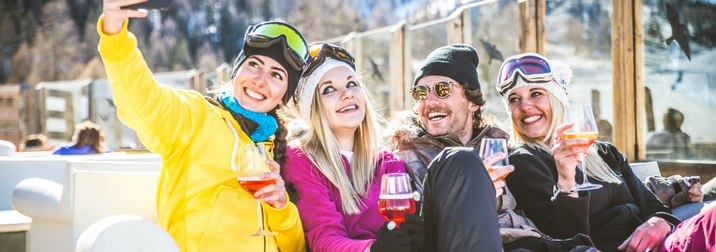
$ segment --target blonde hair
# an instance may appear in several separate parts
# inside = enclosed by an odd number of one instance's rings
[[[518,130],[515,123],[510,116],[511,132],[515,140],[523,143],[529,147],[535,149],[542,149],[551,154],[551,150],[554,143],[553,139],[555,138],[557,126],[564,123],[565,108],[562,104],[551,92],[547,92],[552,112],[552,120],[547,133],[543,139],[537,139],[528,137]],[[617,176],[608,166],[598,154],[598,150],[593,143],[589,148],[592,152],[584,156],[588,176],[593,178],[599,181],[616,184],[621,184],[621,180]]]
[[[302,150],[317,168],[339,191],[344,214],[358,214],[363,206],[361,201],[366,195],[373,181],[377,160],[378,151],[381,147],[380,142],[380,135],[378,134],[380,117],[374,110],[372,106],[372,100],[364,85],[359,84],[361,92],[366,96],[365,109],[365,118],[354,133],[353,156],[349,171],[351,175],[346,174],[343,164],[339,146],[335,136],[332,131],[324,109],[320,101],[320,92],[315,92],[311,99],[311,111],[317,112],[310,116],[310,129],[299,138]]]

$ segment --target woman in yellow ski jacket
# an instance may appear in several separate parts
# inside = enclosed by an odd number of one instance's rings
[[[215,97],[208,98],[195,91],[177,90],[156,81],[138,49],[136,37],[127,30],[128,18],[146,17],[147,12],[143,10],[122,10],[121,6],[142,2],[142,0],[104,0],[104,14],[98,20],[97,30],[100,35],[99,48],[112,89],[120,120],[135,131],[144,145],[151,151],[160,155],[163,160],[157,196],[158,224],[172,236],[182,251],[305,251],[305,239],[297,209],[288,199],[283,180],[279,174],[279,162],[267,161],[273,171],[260,174],[261,178],[274,180],[275,184],[264,187],[252,195],[238,183],[237,176],[247,162],[243,152],[247,144],[264,143],[273,149],[273,158],[280,162],[284,155],[286,131],[282,121],[276,116],[276,110],[288,101],[293,94],[308,54],[307,45],[301,33],[284,22],[265,22],[249,27],[246,33],[242,49],[234,65],[230,83],[224,86]],[[268,236],[246,237],[258,229],[258,219],[254,196],[260,199],[264,226],[267,230],[278,234]]]

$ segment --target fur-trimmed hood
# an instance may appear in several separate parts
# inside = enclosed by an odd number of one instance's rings
[[[398,111],[391,116],[386,123],[385,136],[386,139],[392,149],[398,149],[399,146],[403,146],[412,142],[412,139],[422,136],[427,135],[426,130],[421,125],[419,117],[411,111]]]
[[[425,148],[442,150],[444,147],[453,146],[463,146],[458,136],[454,135],[432,136],[428,134],[426,130],[422,125],[419,116],[411,111],[400,111],[395,113],[389,118],[387,122],[384,136],[391,149],[397,150],[414,149],[421,149]],[[464,146],[471,147],[476,147],[482,137],[499,138],[509,139],[509,134],[498,128],[491,125],[487,125],[478,129],[474,129],[473,134],[473,139]]]

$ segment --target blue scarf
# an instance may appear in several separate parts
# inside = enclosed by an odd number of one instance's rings
[[[241,115],[257,123],[258,127],[250,135],[251,140],[255,142],[262,142],[267,140],[270,136],[274,134],[278,127],[277,122],[275,118],[265,113],[261,113],[248,110],[241,107],[232,92],[228,91],[222,91],[219,98],[223,101],[224,105],[232,111]]]

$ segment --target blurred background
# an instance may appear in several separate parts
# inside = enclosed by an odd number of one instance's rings
[[[716,0],[491,0],[485,1],[451,0],[436,1],[420,0],[262,0],[174,0],[173,6],[167,11],[150,11],[149,18],[132,20],[128,28],[139,38],[139,47],[158,81],[175,87],[205,92],[207,88],[226,82],[230,66],[240,49],[245,29],[251,24],[267,20],[284,20],[296,26],[310,42],[323,41],[341,45],[357,56],[357,67],[383,115],[387,118],[393,111],[411,108],[413,103],[408,94],[415,72],[429,52],[440,46],[452,43],[467,43],[477,48],[480,55],[479,76],[486,101],[484,112],[493,116],[501,127],[508,128],[503,104],[494,90],[495,75],[503,59],[522,52],[537,52],[571,65],[574,73],[569,90],[570,100],[591,102],[599,121],[600,139],[613,142],[633,161],[644,160],[683,163],[687,161],[716,167],[716,87]],[[101,125],[109,145],[117,149],[142,149],[141,144],[132,131],[119,123],[102,63],[97,52],[96,22],[102,10],[102,2],[97,0],[1,0],[0,8],[0,138],[21,145],[28,134],[40,133],[48,135],[51,145],[70,140],[76,123],[89,119]],[[657,142],[664,134],[679,135],[677,143]]]

